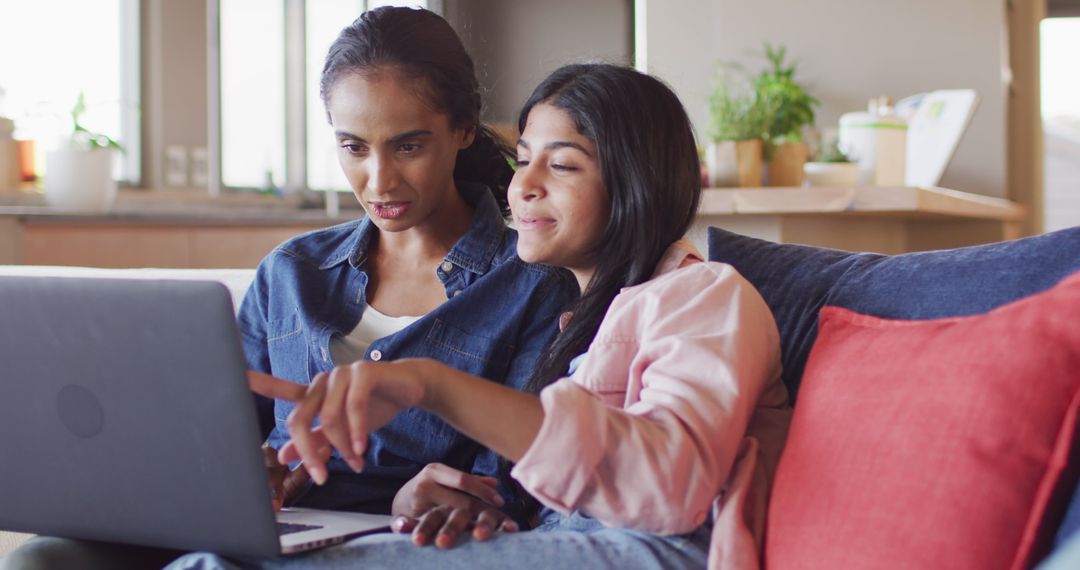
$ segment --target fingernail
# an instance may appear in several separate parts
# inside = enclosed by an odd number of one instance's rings
[[[497,494],[496,493],[493,497],[494,500],[492,504],[496,506],[501,507],[505,505],[505,501],[501,495]]]
[[[364,449],[362,443],[358,441],[354,441],[352,448],[354,454],[361,456],[364,454]]]
[[[313,480],[319,485],[323,485],[327,479],[327,475],[323,467],[314,467],[310,470],[310,474]]]
[[[518,525],[512,521],[507,521],[503,526],[506,531],[511,532],[517,532],[519,529]]]

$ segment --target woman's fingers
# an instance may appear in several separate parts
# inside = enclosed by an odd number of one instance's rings
[[[472,533],[473,538],[478,541],[486,541],[494,534],[495,530],[506,516],[500,512],[489,509],[485,509],[479,513],[476,518]]]
[[[504,506],[504,501],[497,489],[498,482],[495,478],[469,474],[440,463],[432,463],[425,466],[421,472],[422,476],[432,480],[440,485],[466,493],[492,506],[499,507]],[[463,507],[466,505],[452,505],[456,507]]]
[[[453,547],[458,540],[471,526],[474,519],[474,515],[472,511],[468,509],[453,509],[445,522],[439,531],[435,539],[435,546],[441,549],[448,549]]]
[[[306,391],[305,387],[290,381],[280,379],[268,374],[248,369],[247,374],[250,389],[254,392],[270,398],[298,402],[304,398]]]
[[[412,532],[418,524],[418,519],[405,515],[400,515],[393,520],[391,524],[391,530],[395,533],[403,534]]]
[[[370,386],[364,382],[365,366],[360,363],[349,368],[350,378],[349,389],[345,399],[346,415],[349,437],[349,449],[351,453],[362,457],[366,450],[367,438],[366,416],[368,412],[367,405],[370,400]]]
[[[276,451],[269,447],[263,447],[262,450],[264,458],[264,463],[268,472],[272,504],[275,511],[280,510],[284,502],[285,493],[284,489],[285,481],[288,472],[288,468],[277,460]]]
[[[448,518],[450,513],[453,509],[447,506],[433,508],[420,516],[415,527],[412,532],[412,542],[418,546],[425,546],[431,542]]]
[[[363,455],[354,453],[349,429],[350,419],[358,410],[346,408],[345,400],[348,393],[352,392],[350,368],[338,367],[331,371],[327,382],[328,386],[319,413],[320,426],[329,442],[338,450],[345,461],[356,473],[363,469]]]
[[[320,485],[324,483],[328,476],[325,464],[325,460],[318,451],[320,446],[316,438],[312,436],[312,425],[324,399],[329,375],[325,373],[319,373],[314,378],[307,390],[304,397],[289,415],[286,424],[290,435],[302,462],[315,482]]]
[[[328,460],[332,452],[332,448],[324,433],[320,425],[311,430],[311,436],[312,440],[318,447],[318,451],[320,455],[324,460]],[[278,460],[284,464],[289,464],[302,459],[291,439],[281,446],[278,455]]]

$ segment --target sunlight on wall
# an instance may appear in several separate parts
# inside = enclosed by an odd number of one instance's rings
[[[41,0],[32,2],[9,2],[0,7],[0,85],[6,92],[0,114],[16,119],[16,137],[37,140],[42,150],[59,146],[71,132],[70,112],[81,90],[85,95],[88,109],[81,122],[88,128],[122,140],[122,106],[138,105],[136,101],[122,101],[121,20],[121,0]]]
[[[1080,76],[1077,65],[1076,57],[1080,52],[1080,18],[1051,18],[1043,21],[1041,25],[1041,50],[1042,112],[1044,118],[1069,117],[1080,119]]]

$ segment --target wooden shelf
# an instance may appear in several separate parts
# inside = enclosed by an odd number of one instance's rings
[[[722,216],[765,215],[808,215],[883,216],[908,219],[933,218],[950,218],[975,220],[1021,221],[1025,214],[1023,207],[1007,200],[941,188],[889,187],[770,187],[766,188],[709,188],[704,190],[699,214]]]
[[[699,212],[690,236],[703,248],[707,226],[716,226],[738,233],[782,243],[797,243],[856,251],[873,251],[891,254],[966,246],[1020,237],[1021,226],[1026,214],[1022,207],[1007,200],[941,188],[889,187],[772,187],[768,188],[705,188]]]

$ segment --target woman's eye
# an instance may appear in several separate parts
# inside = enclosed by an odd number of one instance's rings
[[[574,171],[578,169],[574,166],[560,163],[554,163],[550,166],[555,170],[562,171]]]
[[[524,167],[529,165],[529,160],[525,159],[516,159],[516,164],[518,168]]]

